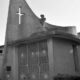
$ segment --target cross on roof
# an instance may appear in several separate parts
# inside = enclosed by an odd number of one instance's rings
[[[21,16],[25,14],[21,13],[21,8],[19,6],[19,12],[17,13],[19,16],[19,24],[21,24]]]

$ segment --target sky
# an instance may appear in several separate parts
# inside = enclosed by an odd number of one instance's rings
[[[80,0],[26,0],[28,4],[36,15],[39,17],[40,17],[40,14],[44,14],[46,18],[46,22],[48,22],[54,25],[65,26],[76,26],[77,32],[80,32]],[[6,28],[7,20],[8,10],[9,4],[9,0],[0,0],[0,45],[3,45],[5,40],[5,36]]]

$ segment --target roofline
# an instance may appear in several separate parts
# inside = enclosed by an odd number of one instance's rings
[[[4,47],[4,45],[1,45],[0,48]]]
[[[14,41],[12,42],[8,42],[7,45],[11,46],[9,45],[13,45],[16,46],[20,44],[26,44],[34,42],[43,40],[51,38],[58,38],[65,39],[69,41],[71,41],[76,44],[79,45],[80,45],[80,39],[76,36],[68,33],[62,32],[53,31],[51,32],[42,32],[38,33],[40,32],[32,34],[31,36],[25,39],[21,40]]]

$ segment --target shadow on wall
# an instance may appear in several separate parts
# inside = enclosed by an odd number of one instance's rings
[[[66,75],[58,74],[60,75],[55,76],[53,80],[80,80],[80,77],[76,76]]]

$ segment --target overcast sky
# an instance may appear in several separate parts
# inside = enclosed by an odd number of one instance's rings
[[[80,0],[27,0],[27,2],[35,14],[39,17],[40,14],[44,14],[47,20],[47,22],[51,23],[52,24],[63,26],[76,26],[77,30],[77,32],[80,32]],[[9,0],[0,0],[0,45],[4,44],[5,34],[7,19],[8,12]]]

